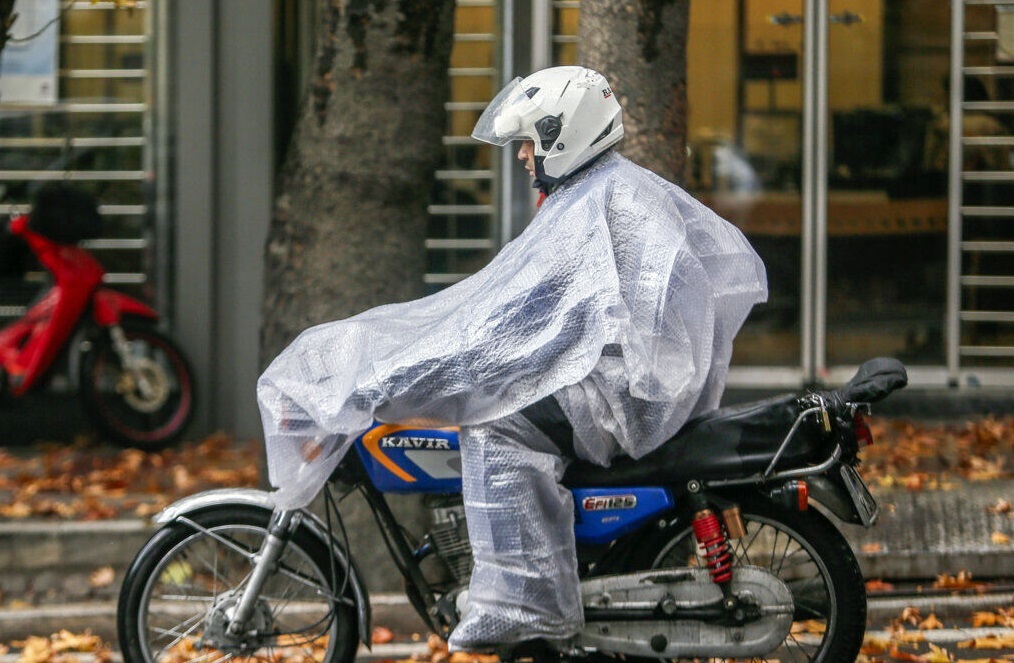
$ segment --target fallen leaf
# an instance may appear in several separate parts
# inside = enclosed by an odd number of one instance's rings
[[[89,576],[89,585],[94,588],[102,588],[107,587],[113,584],[115,577],[115,570],[110,566],[105,566],[94,570]]]
[[[909,605],[901,612],[898,619],[903,622],[907,622],[913,625],[917,625],[922,618],[918,609]]]
[[[954,577],[947,574],[942,574],[938,575],[933,587],[939,589],[961,590],[970,589],[980,590],[986,587],[986,583],[976,582],[972,582],[972,574],[966,570],[961,570]]]
[[[1001,636],[996,634],[959,642],[957,647],[967,649],[997,649],[1014,648],[1014,634],[1008,634]]]
[[[861,552],[869,554],[881,552],[882,548],[882,544],[878,542],[870,543],[861,545]]]
[[[1011,540],[1010,537],[998,531],[994,531],[991,536],[991,540],[993,544],[1000,545],[1005,545],[1010,544]]]
[[[431,653],[444,652],[448,652],[448,645],[438,634],[429,634],[427,641],[427,647]]]
[[[950,663],[955,659],[944,649],[931,643],[929,645],[931,652],[928,654],[920,657],[919,660],[924,661],[927,663]]]
[[[100,651],[105,648],[105,644],[101,638],[92,634],[89,630],[82,634],[73,633],[67,630],[61,630],[50,638],[53,651],[59,653],[64,652],[95,653]]]
[[[386,644],[392,642],[394,639],[394,635],[392,631],[385,627],[379,626],[374,628],[371,637],[372,644]]]
[[[911,653],[901,651],[896,645],[892,645],[889,651],[889,655],[892,659],[904,661],[913,661],[918,662],[921,660],[919,656]]]
[[[32,636],[23,641],[15,641],[13,645],[22,650],[18,658],[18,663],[47,663],[53,654],[50,644],[50,639],[36,636]]]
[[[975,612],[972,616],[972,622],[973,628],[990,627],[995,626],[1000,618],[999,614],[988,612]]]
[[[874,580],[870,580],[865,583],[866,588],[868,592],[874,592],[889,591],[894,589],[894,585],[879,579]]]
[[[863,644],[861,648],[861,653],[867,656],[871,656],[883,653],[887,651],[891,643],[886,639],[876,637],[867,635],[864,638]]]
[[[922,630],[944,629],[944,625],[936,616],[933,612],[924,620],[918,623],[918,628]]]
[[[798,634],[805,633],[819,635],[825,633],[827,628],[826,623],[815,620],[804,620],[806,621],[793,622],[789,631],[794,634]]]
[[[1001,498],[997,498],[997,500],[992,504],[986,507],[986,512],[994,514],[1010,514],[1012,511],[1012,503]]]

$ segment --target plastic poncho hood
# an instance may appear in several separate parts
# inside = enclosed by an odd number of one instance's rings
[[[258,381],[258,397],[266,439],[269,473],[278,507],[295,509],[308,503],[322,487],[354,439],[377,421],[418,425],[470,425],[495,421],[554,393],[575,426],[575,451],[584,458],[606,463],[616,447],[638,458],[674,435],[689,417],[717,406],[725,381],[733,338],[753,305],[767,297],[763,265],[740,231],[675,186],[614,153],[609,153],[559,187],[543,204],[526,230],[480,271],[445,290],[419,300],[377,307],[345,320],[317,325],[300,334],[271,364]]]

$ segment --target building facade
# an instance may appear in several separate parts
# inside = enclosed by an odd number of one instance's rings
[[[985,386],[1014,387],[1014,89],[1014,4],[988,0],[927,3],[914,0],[713,0],[691,3],[688,51],[689,163],[685,186],[748,234],[769,267],[771,299],[753,313],[738,340],[730,385],[783,388],[843,381],[867,357],[890,354],[906,361],[915,387],[970,390]],[[95,189],[108,222],[107,236],[90,243],[110,266],[110,279],[160,308],[197,369],[202,410],[194,432],[220,428],[256,436],[259,426],[253,389],[257,377],[263,246],[272,208],[274,174],[312,56],[316,0],[140,0],[132,10],[107,2],[40,2],[40,14],[60,12],[51,39],[57,63],[42,72],[57,85],[54,91],[0,89],[0,213],[21,210],[34,182],[70,178]],[[501,246],[522,230],[532,212],[532,193],[511,152],[475,144],[467,135],[486,102],[512,77],[555,64],[579,63],[580,0],[458,0],[445,147],[447,156],[430,209],[426,288],[439,290],[482,267]],[[17,316],[40,276],[29,272],[26,283],[6,280],[0,314]]]

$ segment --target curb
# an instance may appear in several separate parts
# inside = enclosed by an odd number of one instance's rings
[[[0,609],[0,643],[23,639],[31,635],[47,635],[64,629],[74,632],[90,631],[110,643],[117,644],[116,623],[117,605],[115,600],[109,601],[64,604],[17,609]],[[379,594],[371,596],[372,626],[385,626],[394,633],[398,643],[407,646],[414,635],[419,635],[420,643],[410,643],[417,648],[426,649],[425,638],[429,631],[404,596],[396,594]],[[382,658],[393,658],[386,655]],[[377,644],[374,649],[382,646]]]
[[[62,629],[78,632],[89,631],[116,646],[116,603],[108,602],[72,604],[15,610],[0,610],[0,642],[23,639],[28,636],[55,633]],[[870,623],[888,621],[898,617],[905,608],[916,608],[925,617],[932,613],[942,620],[954,620],[968,617],[971,612],[988,611],[1009,606],[1014,599],[1014,592],[1006,590],[990,594],[888,597],[880,598],[873,594],[869,599],[867,618]],[[425,640],[429,632],[404,596],[396,594],[379,594],[370,598],[374,626],[384,626],[395,634],[396,641],[385,645],[374,645],[371,651],[362,648],[358,658],[373,660],[409,658],[412,653],[426,652],[427,648]]]

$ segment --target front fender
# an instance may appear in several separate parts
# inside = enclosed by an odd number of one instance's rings
[[[154,517],[154,522],[164,526],[186,516],[211,508],[234,505],[274,511],[274,503],[271,493],[262,490],[225,488],[206,491],[183,498],[170,505]],[[329,535],[327,527],[318,516],[304,509],[300,510],[302,521],[317,538],[334,553],[337,563],[349,569],[349,581],[355,601],[358,619],[360,641],[368,647],[371,647],[371,610],[369,597],[354,561],[351,556],[334,537]]]
[[[92,308],[93,318],[99,326],[106,327],[120,323],[123,316],[135,316],[154,321],[159,320],[159,314],[152,308],[140,301],[120,292],[106,288],[99,288],[93,296]]]

